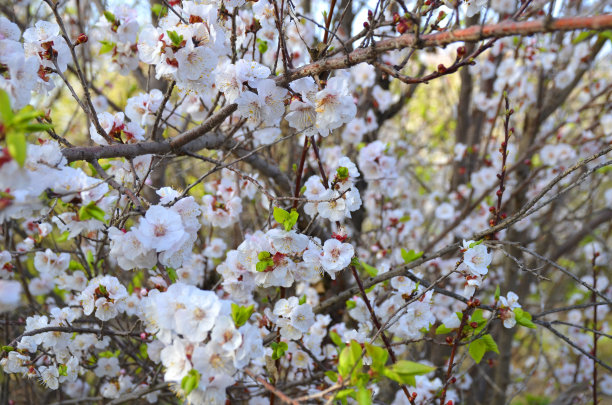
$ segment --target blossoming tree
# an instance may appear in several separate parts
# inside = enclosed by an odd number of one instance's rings
[[[612,395],[609,318],[612,291],[607,279],[612,238],[612,181],[609,176],[612,137],[611,8],[607,1],[540,0],[402,1],[181,0],[141,1],[18,0],[0,3],[0,370],[0,404],[148,403],[233,404],[415,404],[597,403]]]

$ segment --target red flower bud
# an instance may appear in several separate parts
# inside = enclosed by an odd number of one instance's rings
[[[77,45],[85,43],[88,41],[88,36],[86,34],[82,33],[77,37],[76,43]]]
[[[407,23],[402,19],[403,20],[400,20],[396,27],[396,29],[400,34],[404,34],[408,29],[409,28]]]

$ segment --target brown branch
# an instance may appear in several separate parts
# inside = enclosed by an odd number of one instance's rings
[[[600,15],[602,16],[564,18],[551,22],[547,20],[537,20],[521,22],[505,22],[484,26],[474,26],[464,29],[421,36],[417,39],[415,35],[409,34],[377,42],[375,46],[357,49],[349,54],[327,58],[288,72],[275,79],[278,85],[285,85],[299,78],[316,75],[324,71],[341,69],[372,60],[378,55],[391,50],[413,47],[421,48],[436,46],[442,46],[455,42],[463,41],[467,42],[516,35],[530,35],[543,32],[566,31],[584,29],[607,29],[612,28],[612,15]],[[235,111],[238,106],[234,103],[221,108],[213,115],[200,125],[183,133],[166,143],[145,142],[127,145],[111,145],[107,147],[85,147],[64,149],[64,156],[70,161],[117,157],[134,157],[145,154],[167,153],[186,145],[190,142],[207,134]]]
[[[266,389],[276,396],[282,401],[288,404],[293,405],[298,405],[298,402],[290,398],[285,394],[273,386],[264,379],[256,375],[248,369],[244,369],[244,373],[248,375],[264,386]]]

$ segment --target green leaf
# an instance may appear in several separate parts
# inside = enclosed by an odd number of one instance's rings
[[[400,383],[414,386],[416,383],[414,376],[418,375],[424,375],[436,369],[433,367],[405,360],[401,360],[396,363],[384,369],[384,375]]]
[[[116,44],[116,43],[109,41],[103,40],[99,42],[102,44],[102,45],[100,49],[99,54],[100,55],[107,53],[111,51],[115,48]]]
[[[482,309],[478,308],[479,309],[474,310],[469,320],[470,324],[472,322],[476,322],[480,325],[481,324],[486,323],[487,320],[484,317],[484,312]]]
[[[100,221],[104,223],[105,211],[98,207],[94,201],[92,201],[86,205],[81,207],[78,212],[80,220],[84,221],[92,218]]]
[[[286,231],[288,231],[296,224],[299,217],[299,213],[294,209],[292,209],[290,215],[289,220],[285,222],[285,227]]]
[[[474,360],[476,363],[480,363],[484,355],[487,350],[487,346],[485,342],[481,339],[477,339],[469,344],[469,346],[468,350],[470,355]]]
[[[168,9],[167,7],[163,6],[160,4],[154,4],[152,7],[152,12],[159,18],[161,18],[167,15]]]
[[[50,124],[42,123],[28,123],[30,124],[20,125],[19,127],[20,129],[29,133],[39,132],[43,132],[49,130],[54,127]]]
[[[141,358],[146,359],[148,358],[148,348],[147,344],[143,343],[139,346],[139,353],[141,357]]]
[[[346,346],[339,335],[334,331],[333,330],[329,332],[329,336],[333,343],[337,346],[341,348],[343,348]]]
[[[485,353],[489,351],[492,351],[499,354],[498,347],[493,338],[490,334],[487,334],[470,343],[468,350],[470,355],[476,363],[480,363]]]
[[[180,47],[182,42],[183,42],[183,36],[178,34],[176,31],[168,31],[170,30],[166,31],[168,36],[170,39],[173,45],[177,47]]]
[[[257,38],[257,44],[259,52],[263,55],[268,49],[268,45],[267,41]]]
[[[337,170],[337,175],[339,179],[343,180],[349,177],[349,172],[348,168],[344,167],[339,167]]]
[[[499,350],[497,345],[493,338],[490,334],[485,334],[487,335],[483,335],[480,339],[482,339],[486,345],[487,351],[492,351],[498,354],[499,354]]]
[[[20,132],[11,131],[6,134],[6,141],[9,153],[14,160],[15,160],[22,168],[25,162],[27,153],[27,144],[26,139],[24,134]]]
[[[470,248],[474,248],[476,246],[480,245],[484,241],[482,238],[481,240],[470,243],[468,247]]]
[[[453,331],[455,329],[451,329],[442,324],[436,328],[435,334],[437,335],[442,334],[447,334]]]
[[[350,396],[354,395],[355,390],[351,388],[349,389],[344,389],[337,392],[335,399],[339,400],[344,402],[348,396]]]
[[[2,350],[6,352],[10,352],[15,350],[15,348],[11,346],[5,345],[6,346],[2,346]]]
[[[585,41],[592,37],[596,32],[594,31],[584,31],[580,33],[573,39],[572,43],[575,44]]]
[[[357,401],[359,405],[370,405],[372,404],[371,391],[365,387],[363,386],[358,389],[356,396]]]
[[[351,300],[347,300],[346,302],[346,306],[348,310],[355,308],[356,306],[356,305],[355,301]]]
[[[37,118],[43,117],[45,114],[41,111],[34,110],[34,108],[30,105],[28,105],[23,108],[13,117],[12,122],[15,124],[19,124],[30,121]]]
[[[14,116],[10,104],[10,98],[7,92],[1,89],[0,90],[0,118],[6,127],[11,123]]]
[[[171,267],[166,267],[166,269],[168,276],[172,282],[173,283],[175,283],[177,281],[178,277],[177,273],[175,269]]]
[[[351,340],[350,344],[342,350],[338,359],[338,371],[341,376],[345,378],[351,373],[351,369],[354,372],[358,372],[361,368],[362,363],[361,354],[361,346],[355,340]]]
[[[115,352],[108,350],[106,351],[104,351],[97,354],[98,358],[104,358],[119,357],[117,356],[121,353],[119,351],[115,351]]]
[[[283,224],[288,218],[289,220],[289,212],[279,207],[274,207],[273,214],[274,219],[281,224]]]
[[[278,207],[274,207],[273,214],[276,221],[282,225],[286,231],[290,231],[297,222],[299,215],[297,211],[293,208],[290,213],[283,209]]]
[[[498,285],[496,286],[495,295],[495,301],[499,301],[500,296],[501,294],[500,290],[500,286]]]
[[[406,251],[403,247],[401,250],[401,255],[403,259],[406,264],[416,260],[423,256],[424,252],[415,252],[414,250]]]
[[[65,231],[65,232],[61,234],[57,239],[56,237],[56,242],[59,243],[67,241],[70,235],[70,233],[69,231]]]
[[[114,23],[116,19],[115,18],[114,14],[111,12],[106,10],[103,12],[104,16],[108,22],[113,23]]]
[[[520,308],[515,308],[513,311],[515,315],[516,322],[520,325],[533,329],[536,329],[536,325],[532,322],[532,315]]]
[[[60,376],[67,376],[67,366],[63,364],[60,364],[58,367],[58,372]]]
[[[88,250],[86,253],[86,260],[89,266],[89,267],[94,268],[95,260],[92,250]],[[98,288],[102,294],[107,294],[107,291],[104,285],[100,285]]]
[[[380,374],[382,374],[388,358],[388,353],[386,349],[381,347],[375,346],[365,342],[366,351],[368,355],[372,360],[371,367],[372,369]]]
[[[336,372],[329,370],[324,373],[331,381],[336,382],[338,381],[338,375]]]
[[[272,359],[276,360],[284,356],[285,353],[288,348],[288,346],[286,342],[282,342],[276,343],[278,342],[273,342],[271,343],[271,347],[273,350]]]
[[[302,305],[306,303],[307,297],[308,296],[304,295],[300,298],[299,303],[299,305]]]
[[[360,263],[363,268],[371,277],[375,277],[378,273],[378,270],[374,267],[365,263],[366,262],[361,261]]]
[[[605,38],[612,42],[612,30],[607,30],[599,33],[598,37],[601,39],[601,38]]]
[[[195,389],[197,388],[200,380],[200,376],[199,372],[195,369],[191,369],[187,375],[182,379],[181,384],[181,388],[184,392],[184,395],[187,396]]]
[[[232,303],[231,306],[231,315],[234,322],[237,328],[242,326],[249,320],[255,309],[254,304],[247,307],[242,306]]]
[[[268,262],[263,262],[261,261],[256,264],[256,271],[258,272],[262,272],[266,270],[268,266],[267,263]]]

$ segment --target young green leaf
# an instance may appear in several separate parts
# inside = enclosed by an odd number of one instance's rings
[[[187,375],[181,380],[181,388],[184,392],[184,395],[187,396],[195,389],[198,387],[201,375],[199,373],[196,369],[191,369]]]
[[[345,345],[340,336],[333,330],[329,332],[329,336],[332,341],[336,346],[340,348],[344,348],[346,346]]]
[[[414,386],[416,384],[415,375],[423,375],[435,370],[435,367],[425,365],[405,360],[401,360],[396,363],[384,369],[384,375],[391,379],[400,383]]]
[[[166,267],[166,269],[169,279],[174,283],[177,281],[178,277],[177,273],[175,269],[171,267]]]
[[[105,10],[103,13],[103,14],[107,21],[111,23],[111,24],[115,22],[115,20],[116,20],[114,15],[112,12]]]
[[[375,277],[378,273],[378,270],[374,267],[362,261],[360,263],[363,268],[371,277]]]
[[[513,311],[515,315],[516,323],[519,323],[518,324],[532,329],[536,329],[536,325],[532,322],[532,315],[520,308],[515,308]]]
[[[100,55],[110,52],[115,48],[116,44],[116,43],[110,41],[102,40],[100,41],[101,45],[99,52]]]
[[[267,51],[268,47],[268,42],[259,38],[257,38],[257,46],[259,51],[262,55]]]
[[[20,132],[11,131],[6,134],[6,141],[9,153],[12,158],[13,158],[22,168],[25,162],[27,153],[27,144],[26,139],[24,134]]]
[[[289,220],[289,212],[279,207],[274,207],[273,212],[273,216],[276,221],[281,224],[283,224],[288,218]]]
[[[441,334],[447,334],[453,331],[455,329],[451,329],[442,324],[436,328],[435,333],[436,335]]]
[[[469,344],[468,351],[473,360],[477,363],[480,363],[487,349],[486,343],[481,340],[483,339],[477,339]]]
[[[339,167],[337,170],[337,175],[340,180],[343,180],[349,177],[349,172],[348,168],[344,167]]]
[[[401,250],[401,255],[405,263],[409,263],[418,259],[423,256],[424,252],[415,252],[414,250],[406,251],[403,247]]]
[[[247,307],[242,306],[232,303],[231,306],[231,315],[236,327],[238,328],[244,325],[250,318],[253,313],[254,313],[255,309],[254,304]]]
[[[338,381],[338,375],[336,372],[329,370],[324,373],[331,381],[336,382]]]
[[[382,374],[388,358],[388,353],[386,349],[381,347],[375,346],[368,343],[365,343],[366,352],[371,359],[372,360],[371,367],[373,370],[380,374]]]
[[[363,386],[358,389],[358,390],[356,394],[356,398],[359,405],[370,405],[372,404],[371,391],[364,386]]]
[[[283,342],[273,342],[271,343],[271,347],[273,350],[272,359],[276,360],[284,356],[286,351],[288,347],[287,343]]]
[[[489,351],[492,351],[499,354],[498,348],[494,340],[491,335],[487,334],[474,341],[469,344],[468,351],[470,355],[476,363],[480,363],[485,353]]]
[[[1,89],[0,90],[0,118],[5,127],[9,125],[12,121],[13,117],[13,113],[11,107],[10,98],[7,92]]]
[[[95,219],[104,222],[105,216],[105,211],[98,207],[95,203],[95,201],[91,201],[91,202],[84,206],[79,209],[79,219],[82,221],[91,219]]]

